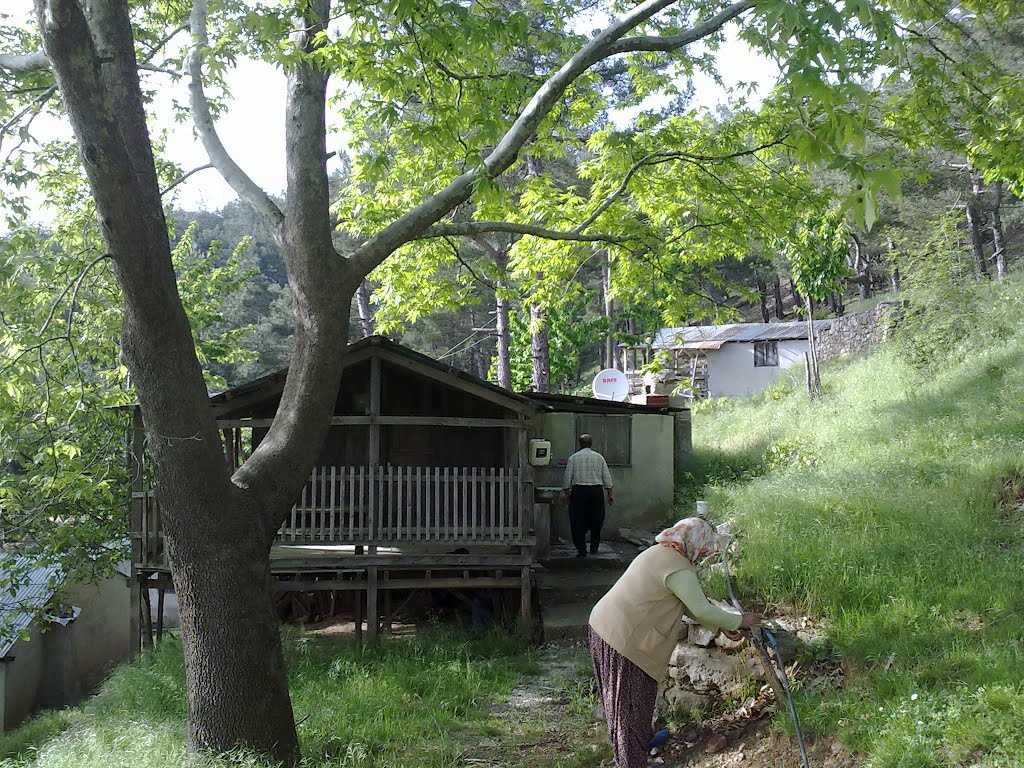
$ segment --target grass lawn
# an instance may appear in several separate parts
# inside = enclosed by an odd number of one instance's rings
[[[742,532],[739,583],[749,602],[793,606],[826,619],[831,645],[846,660],[846,685],[840,692],[800,696],[801,719],[810,731],[834,734],[866,755],[870,767],[1024,766],[1024,397],[1024,303],[1020,289],[1011,287],[992,312],[1002,312],[1001,320],[928,370],[914,370],[890,348],[858,360],[824,367],[825,395],[811,403],[796,376],[760,397],[704,403],[694,412],[695,463],[679,503],[689,510],[695,497],[709,498],[714,517],[734,519]]]
[[[330,768],[451,768],[468,765],[532,768],[587,768],[600,762],[592,738],[579,739],[580,732],[590,733],[593,703],[589,691],[589,660],[582,648],[559,650],[559,667],[550,668],[544,650],[530,649],[505,634],[467,634],[439,629],[412,636],[384,638],[377,647],[360,647],[352,638],[329,637],[290,631],[285,635],[293,703],[302,745],[304,766]],[[184,686],[180,644],[173,638],[137,662],[118,669],[97,695],[80,708],[42,715],[15,732],[0,735],[0,767],[37,766],[41,768],[174,768],[187,765]],[[262,763],[242,754],[190,763],[211,768],[257,766]],[[546,701],[558,703],[558,718],[545,718]]]

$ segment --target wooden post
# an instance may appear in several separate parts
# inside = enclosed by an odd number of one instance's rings
[[[386,587],[383,591],[384,615],[384,624],[383,631],[387,634],[391,634],[393,626],[393,621],[391,597],[391,590]],[[389,581],[390,572],[384,571],[384,582]]]
[[[529,565],[521,567],[520,622],[519,620],[520,632],[524,637],[529,637],[532,625],[531,608],[532,574],[532,569]]]
[[[156,637],[157,642],[162,640],[164,629],[164,612],[165,598],[166,590],[164,586],[158,587],[157,614]]]
[[[152,608],[151,604],[149,587],[148,583],[142,588],[142,607],[143,611],[142,620],[144,633],[142,639],[142,646],[146,649],[152,649],[153,642]]]
[[[144,489],[144,430],[140,406],[134,406],[130,439],[131,446],[129,468],[131,478],[130,523],[131,560],[129,628],[131,641],[130,650],[132,656],[138,655],[141,650],[142,632],[141,620],[142,608],[142,591],[140,567],[142,559],[143,547],[142,507],[145,502],[141,495]]]
[[[378,582],[377,584],[378,571],[377,566],[368,566],[367,573],[367,627],[368,637],[371,642],[377,641],[378,635],[378,621],[379,617],[378,602]]]
[[[531,529],[537,536],[536,525],[534,518],[534,487],[533,468],[529,461],[528,429],[518,429],[518,433],[519,499],[519,520],[520,524],[519,541],[527,539]]]
[[[357,590],[353,593],[354,599],[354,622],[355,634],[357,641],[361,641],[363,629],[363,612],[362,608],[363,602],[363,591]]]
[[[380,444],[381,440],[380,425],[378,421],[381,411],[382,387],[381,362],[379,357],[373,356],[370,361],[369,400],[369,415],[371,420],[369,428],[368,451],[368,465],[372,468],[380,468]],[[369,514],[372,522],[369,528],[371,536],[379,530],[381,521],[379,513],[383,511],[383,494],[379,495],[370,506]],[[376,553],[376,545],[370,544],[369,549],[370,554]],[[378,488],[380,478],[378,474]]]

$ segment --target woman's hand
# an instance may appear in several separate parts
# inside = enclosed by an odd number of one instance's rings
[[[722,630],[726,637],[735,642],[740,640],[744,637],[742,630],[750,629],[759,624],[763,617],[762,613],[754,612],[743,612],[741,619],[741,624],[739,630]]]
[[[764,615],[758,612],[751,612],[745,611],[742,615],[740,629],[750,629],[760,624],[760,623]]]

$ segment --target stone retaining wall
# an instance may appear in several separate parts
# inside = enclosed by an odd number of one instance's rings
[[[831,327],[818,335],[819,359],[826,360],[869,351],[887,340],[891,335],[903,306],[901,302],[882,302],[871,310],[831,320]]]

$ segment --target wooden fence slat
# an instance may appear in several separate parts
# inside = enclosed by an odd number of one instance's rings
[[[435,539],[439,538],[438,532],[440,527],[439,522],[440,494],[441,482],[440,484],[441,471],[441,467],[434,467],[433,500],[433,505],[431,509],[431,521],[429,538]]]
[[[337,520],[337,502],[340,497],[340,490],[337,486],[338,475],[336,466],[332,465],[331,471],[330,506],[328,539],[334,542],[337,538],[335,531],[335,527]]]
[[[472,473],[470,485],[471,507],[470,518],[471,522],[470,531],[470,538],[476,541],[477,535],[477,514],[478,506],[477,502],[478,488],[478,470],[474,466],[471,471]]]
[[[495,521],[495,516],[497,503],[496,484],[496,471],[492,466],[489,470],[490,502],[488,509],[488,539],[493,538],[493,532]]]
[[[397,500],[396,511],[397,523],[396,536],[397,540],[402,540],[403,528],[404,506],[404,500],[403,467],[397,467],[396,494]]]
[[[417,540],[422,540],[427,531],[426,514],[423,502],[423,493],[425,489],[423,486],[423,467],[416,467],[416,536]]]
[[[415,471],[415,467],[407,467],[405,473],[405,485],[404,504],[406,527],[406,535],[408,540],[414,540],[416,536],[414,493],[412,482]]]
[[[505,469],[503,467],[499,469],[499,482],[500,486],[498,518],[498,533],[497,538],[504,541],[505,512],[506,494]]]

